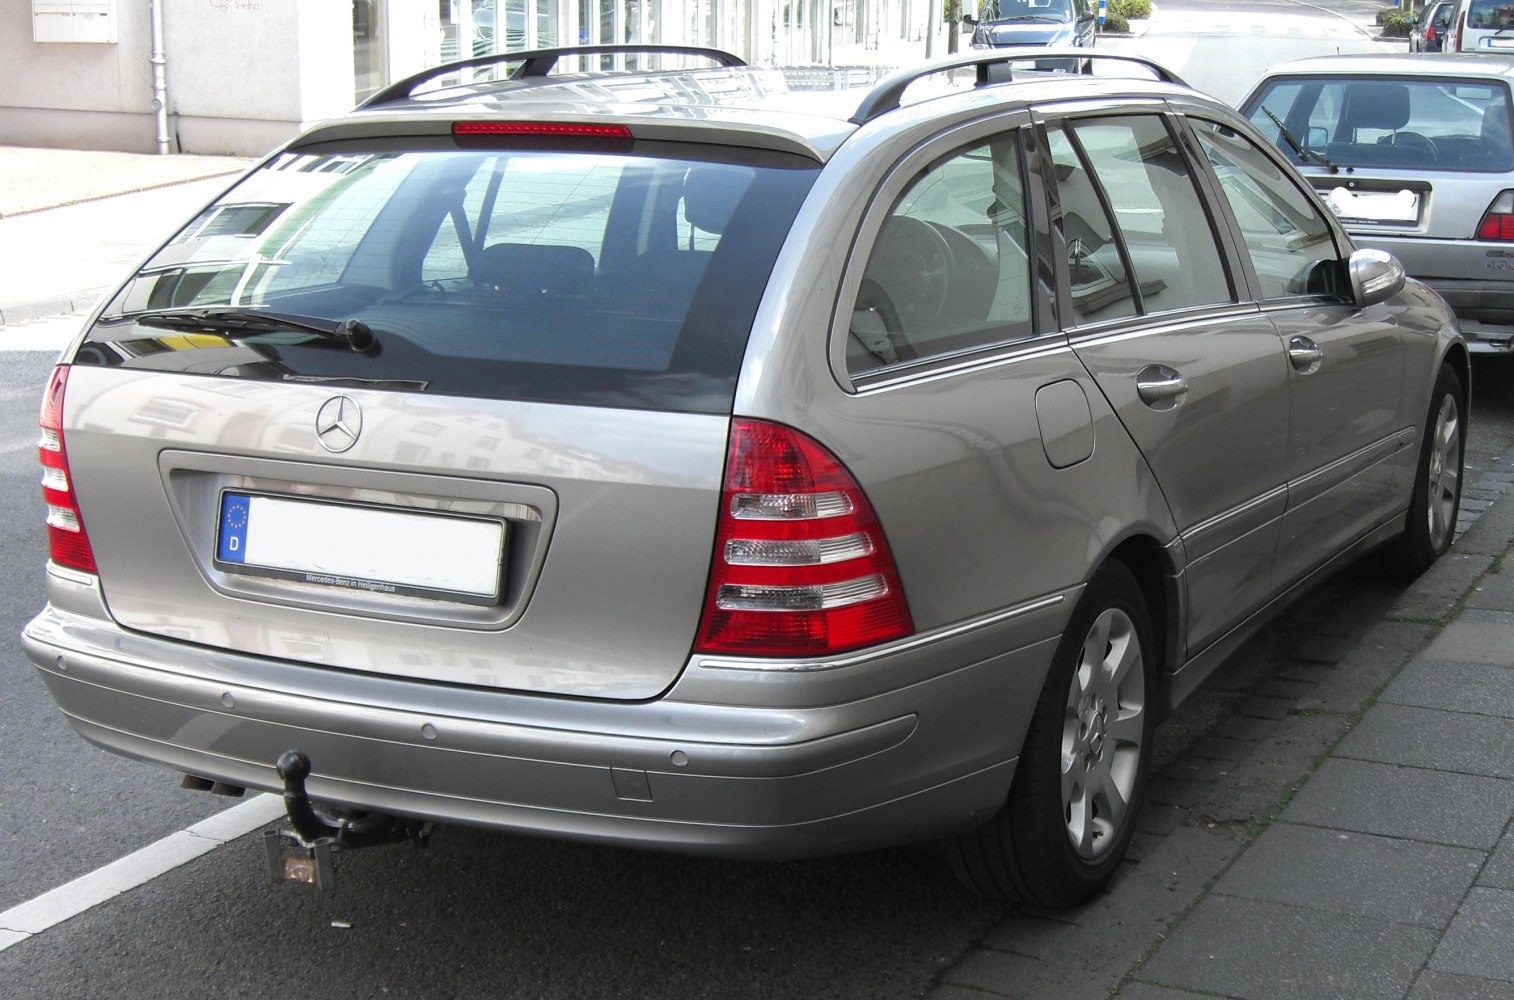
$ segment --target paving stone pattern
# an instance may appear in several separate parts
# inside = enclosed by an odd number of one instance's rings
[[[1150,1000],[1205,997],[1250,1000],[1514,1000],[1514,557],[1513,451],[1471,476],[1453,551],[1406,591],[1375,579],[1367,563],[1306,597],[1194,694],[1204,732],[1189,745],[1163,748],[1130,856],[1104,896],[1071,912],[1016,911],[943,974],[927,1000],[980,1000],[987,997]]]

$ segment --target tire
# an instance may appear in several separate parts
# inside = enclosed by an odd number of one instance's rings
[[[985,825],[961,835],[947,847],[955,875],[969,890],[993,898],[1050,907],[1068,907],[1084,901],[1101,889],[1118,867],[1133,833],[1142,802],[1152,741],[1156,657],[1149,613],[1140,587],[1125,565],[1111,561],[1094,576],[1069,621],[1040,694],[1005,806]]]
[[[1420,449],[1405,530],[1386,550],[1388,569],[1402,581],[1411,581],[1420,575],[1451,547],[1460,504],[1464,466],[1466,427],[1466,394],[1460,375],[1448,364],[1443,364],[1438,374]]]

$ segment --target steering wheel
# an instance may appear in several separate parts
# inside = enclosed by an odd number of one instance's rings
[[[905,324],[938,315],[947,301],[952,267],[952,252],[945,239],[936,228],[920,220],[905,216],[892,216],[883,225],[864,276],[880,286],[895,307],[899,319]]]
[[[1381,138],[1378,142],[1414,149],[1426,154],[1431,162],[1438,161],[1438,149],[1429,138],[1419,133],[1410,131],[1400,131]]]

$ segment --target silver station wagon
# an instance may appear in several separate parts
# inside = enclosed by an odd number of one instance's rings
[[[769,859],[939,841],[968,886],[993,896],[1064,906],[1094,893],[1117,866],[1137,822],[1156,723],[1257,626],[1342,561],[1381,546],[1394,570],[1413,576],[1448,548],[1459,503],[1469,360],[1448,308],[1381,251],[1359,250],[1278,150],[1230,110],[1145,65],[1129,80],[1106,74],[1130,59],[1077,52],[1104,76],[1033,72],[1004,52],[954,56],[847,90],[828,72],[787,76],[714,52],[659,70],[613,68],[655,53],[588,48],[472,59],[511,67],[499,81],[409,80],[291,142],[233,184],[108,297],[55,369],[42,409],[41,457],[51,545],[46,608],[24,630],[27,653],[77,732],[106,749],[183,772],[190,786],[284,791],[286,876],[309,878],[297,860],[444,822],[666,850]]]

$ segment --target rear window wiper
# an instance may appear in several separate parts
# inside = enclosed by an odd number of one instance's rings
[[[202,307],[144,311],[125,316],[137,324],[178,329],[185,328],[212,329],[225,334],[260,333],[293,330],[311,333],[360,353],[370,351],[377,347],[376,337],[366,323],[357,319],[338,321],[317,317],[266,310],[231,307]]]
[[[1284,124],[1280,118],[1264,105],[1260,108],[1279,130],[1281,136],[1300,158],[1303,163],[1311,160],[1329,169],[1332,174],[1339,173],[1340,169],[1338,165],[1323,155],[1300,144]]]

